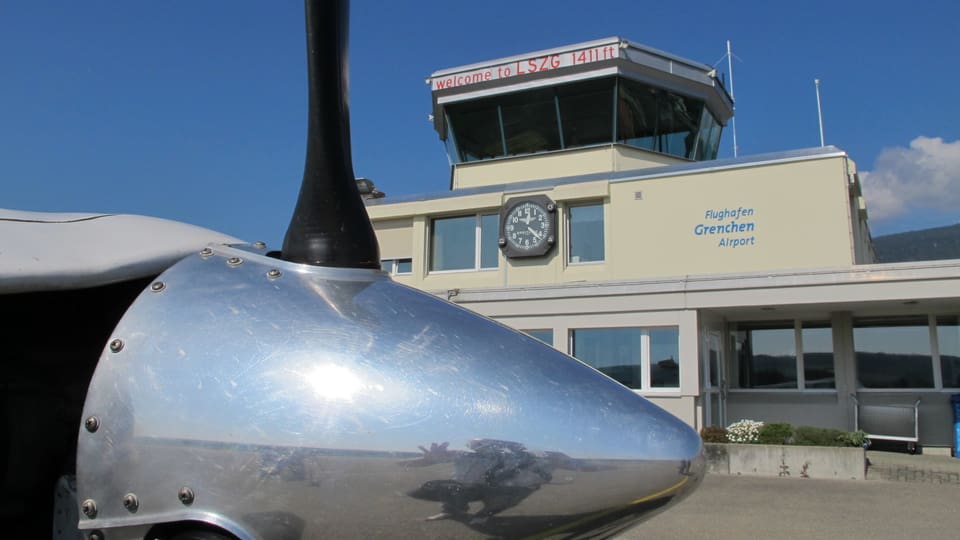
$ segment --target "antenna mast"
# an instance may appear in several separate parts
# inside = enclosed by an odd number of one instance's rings
[[[820,92],[820,80],[815,78],[815,84],[817,101],[818,115],[819,126],[820,142],[821,147],[825,146],[824,139],[823,123],[821,103]]]
[[[731,124],[733,136],[733,152],[735,159],[738,155],[738,148],[736,130],[735,112],[734,83],[732,60],[731,44],[730,39],[726,41],[727,50],[726,54],[728,61],[728,72],[730,79],[730,96],[733,103],[733,110],[734,114],[731,118]]]

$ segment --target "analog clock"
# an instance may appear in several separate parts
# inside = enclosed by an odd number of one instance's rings
[[[510,258],[542,256],[549,252],[556,241],[556,206],[547,196],[538,195],[511,199],[502,208],[500,216],[500,235],[499,244],[505,256]]]

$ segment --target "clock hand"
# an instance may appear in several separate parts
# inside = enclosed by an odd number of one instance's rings
[[[543,233],[539,234],[531,227],[528,227],[528,230],[534,237],[538,239],[542,238],[542,234]]]

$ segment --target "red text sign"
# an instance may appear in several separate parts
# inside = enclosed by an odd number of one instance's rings
[[[573,66],[618,58],[619,54],[619,48],[616,44],[612,44],[519,60],[494,66],[438,77],[431,79],[431,89],[434,91],[476,84],[493,80],[502,79],[533,73],[548,71],[563,67]]]

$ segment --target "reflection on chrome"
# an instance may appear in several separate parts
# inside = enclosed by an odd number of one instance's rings
[[[449,461],[454,463],[454,472],[451,479],[430,480],[409,493],[411,497],[443,503],[440,513],[427,518],[427,520],[452,519],[466,522],[471,525],[483,524],[491,517],[518,504],[544,484],[552,482],[554,469],[591,470],[589,464],[581,464],[558,452],[545,452],[539,455],[529,452],[521,443],[478,438],[469,443],[470,452],[448,450],[449,443],[445,442],[439,445],[432,443],[429,450],[421,446],[424,457],[403,463],[407,466],[423,467]],[[483,506],[477,512],[470,513],[470,503],[480,501]]]
[[[352,401],[356,393],[362,388],[363,384],[359,378],[347,368],[331,364],[322,364],[310,369],[306,374],[306,380],[318,397],[333,401]]]

